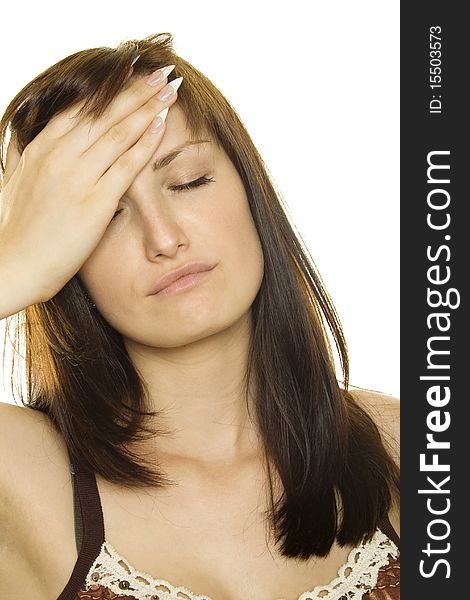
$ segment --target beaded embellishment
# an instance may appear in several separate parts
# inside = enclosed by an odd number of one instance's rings
[[[183,586],[176,586],[163,579],[157,579],[146,573],[136,570],[115,550],[111,544],[105,541],[87,576],[84,590],[97,590],[105,587],[119,597],[132,598],[139,600],[213,600],[208,596],[195,594]],[[361,600],[365,594],[372,591],[377,584],[379,570],[389,562],[389,557],[396,559],[400,554],[394,542],[378,529],[371,540],[352,549],[345,564],[341,566],[335,579],[325,586],[317,586],[311,591],[304,592],[297,600],[341,600],[345,597],[349,600]]]

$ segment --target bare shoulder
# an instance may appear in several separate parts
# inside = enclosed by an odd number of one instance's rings
[[[12,462],[17,459],[21,460],[22,456],[25,452],[29,452],[37,441],[37,436],[39,429],[43,429],[46,425],[46,416],[27,407],[4,403],[0,403],[0,445],[1,453],[0,464],[3,471],[9,469]]]
[[[398,398],[378,391],[361,388],[349,389],[350,394],[356,401],[370,416],[377,426],[381,435],[384,444],[397,465],[400,466],[400,402]],[[389,519],[396,532],[400,537],[400,508],[399,497],[394,497],[389,514]]]
[[[10,504],[35,488],[40,489],[41,485],[57,477],[67,464],[63,439],[55,429],[51,421],[45,414],[27,407],[0,402],[0,507],[0,520],[4,521],[7,517],[5,511]]]
[[[378,391],[361,388],[349,389],[350,393],[360,406],[366,411],[376,424],[382,436],[396,463],[399,464],[400,460],[400,402],[399,398]]]
[[[51,578],[44,576],[57,559],[48,552],[47,548],[66,548],[60,555],[60,560],[68,560],[68,564],[73,563],[70,553],[70,542],[65,547],[62,541],[72,534],[67,530],[62,534],[62,530],[72,519],[72,492],[69,480],[67,456],[63,439],[55,429],[47,415],[27,407],[0,403],[0,557],[0,587],[4,593],[3,597],[16,598],[19,590],[22,598],[50,598]]]
[[[35,448],[40,440],[48,445],[54,441],[57,442],[60,438],[48,416],[41,412],[25,406],[21,406],[0,402],[0,425],[1,429],[0,442],[2,446],[2,459],[5,459],[4,451],[8,459],[14,456],[20,457]]]

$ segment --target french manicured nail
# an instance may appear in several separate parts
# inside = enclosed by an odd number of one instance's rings
[[[184,77],[180,77],[173,80],[166,85],[157,95],[160,100],[165,101],[171,97],[178,89],[182,82],[183,78]]]
[[[150,75],[147,80],[147,83],[152,86],[155,86],[171,73],[175,67],[175,65],[169,65],[157,70]]]
[[[159,131],[161,128],[165,120],[168,113],[169,108],[167,107],[161,111],[151,124],[149,129],[151,133],[155,133]]]

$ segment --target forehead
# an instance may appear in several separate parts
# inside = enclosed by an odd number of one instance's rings
[[[195,139],[189,128],[185,114],[181,108],[176,103],[169,108],[165,123],[166,125],[161,141],[154,155],[154,164],[164,167],[168,161],[167,157],[175,158],[179,153],[183,156],[186,154],[194,155],[202,152],[208,152],[216,149],[218,145],[214,141],[213,137],[205,132]],[[203,141],[207,143],[193,143],[196,141]],[[187,145],[182,149],[181,147]]]
[[[174,146],[189,140],[194,139],[189,127],[187,119],[185,114],[176,101],[176,103],[169,107],[169,109],[165,123],[166,125],[162,140],[157,150],[164,152]],[[199,137],[213,141],[211,136],[206,132]]]

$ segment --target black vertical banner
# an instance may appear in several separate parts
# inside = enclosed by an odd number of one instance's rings
[[[470,539],[470,470],[468,466],[470,436],[468,376],[470,372],[469,312],[470,242],[470,195],[466,185],[470,172],[469,88],[470,26],[463,13],[465,2],[401,2],[401,258],[401,457],[402,479],[401,530],[401,599],[427,600],[470,597],[468,548]]]

